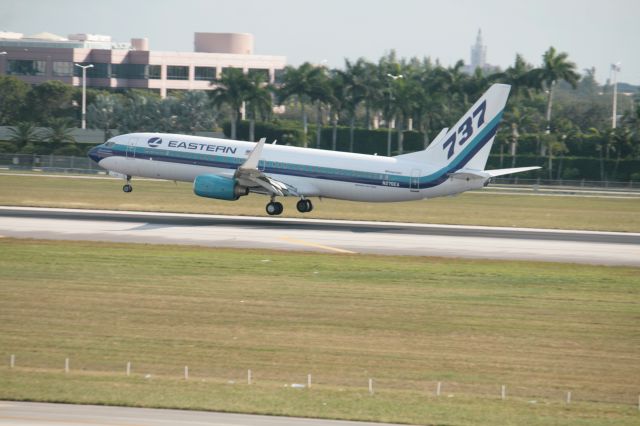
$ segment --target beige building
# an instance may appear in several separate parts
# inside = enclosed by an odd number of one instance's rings
[[[97,88],[142,88],[158,90],[162,97],[166,96],[168,90],[212,90],[211,80],[219,77],[225,68],[239,68],[246,72],[262,72],[268,82],[275,82],[286,65],[285,56],[253,55],[254,40],[253,35],[244,33],[194,33],[194,52],[177,52],[151,51],[147,38],[133,38],[130,43],[114,43],[110,36],[89,34],[72,34],[66,38],[48,33],[40,33],[28,37],[18,33],[0,32],[0,52],[7,52],[0,56],[0,74],[15,76],[30,84],[38,84],[48,80],[57,80],[76,86],[82,86],[82,70],[74,64],[86,65],[92,64],[94,68],[87,69],[87,86]]]

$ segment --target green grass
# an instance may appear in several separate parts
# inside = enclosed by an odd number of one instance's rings
[[[479,191],[463,194],[459,196],[403,203],[359,203],[326,199],[314,201],[315,209],[311,214],[301,215],[295,208],[296,199],[284,198],[285,217],[299,217],[427,223],[522,227],[556,228],[634,232],[640,232],[640,198],[607,198],[560,196],[504,195]],[[252,195],[233,202],[201,198],[194,195],[190,184],[161,181],[134,181],[134,193],[128,194],[121,192],[122,181],[112,180],[53,178],[30,176],[13,176],[0,174],[0,204],[4,205],[176,212],[186,212],[231,215],[266,215],[264,208],[268,198],[258,195]]]
[[[0,399],[17,399],[169,407],[430,424],[638,424],[637,398],[640,391],[640,297],[639,268],[422,258],[207,249],[189,247],[0,239],[0,354],[6,362],[0,369]],[[284,384],[305,383],[307,373],[313,374],[314,386],[310,391],[285,388]],[[370,397],[366,390],[368,377],[375,379],[376,394]],[[509,400],[499,401],[500,384],[507,385]],[[443,397],[434,398],[435,382],[443,381]],[[574,403],[567,407],[562,401],[567,390],[572,390]],[[16,353],[18,368],[8,369],[8,356]],[[71,357],[71,374],[62,373],[65,357]],[[133,377],[123,376],[127,360],[133,363]],[[185,364],[190,367],[190,381],[180,380]],[[249,367],[257,384],[244,385]]]
[[[337,418],[351,420],[453,425],[617,425],[636,425],[638,420],[637,408],[629,405],[576,402],[568,405],[560,401],[544,401],[510,397],[505,401],[494,398],[447,394],[438,398],[412,390],[381,391],[372,396],[364,389],[353,389],[322,386],[306,390],[287,388],[273,384],[231,384],[207,380],[182,380],[163,377],[145,378],[75,373],[62,377],[60,373],[28,371],[10,371],[0,367],[0,378],[5,387],[12,389],[11,399],[74,403],[137,406],[219,411],[320,418]]]

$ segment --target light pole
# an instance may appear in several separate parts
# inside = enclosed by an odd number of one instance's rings
[[[5,73],[6,75],[8,71],[7,69],[6,60],[3,68],[4,75]],[[0,51],[0,55],[7,55],[7,52],[6,51],[2,51],[1,53]]]
[[[613,97],[612,118],[612,129],[616,129],[617,123],[617,73],[621,71],[620,62],[611,65],[611,69],[613,73]]]
[[[82,69],[82,111],[81,128],[86,130],[86,69],[93,68],[94,64],[85,65],[85,66],[78,64],[74,65]]]
[[[395,119],[391,117],[388,117],[389,122],[387,124],[388,129],[387,142],[387,156],[391,157],[391,141],[392,127],[395,127]],[[391,80],[389,80],[389,107],[391,110],[391,103],[393,99]],[[386,76],[395,81],[398,79],[403,78],[403,74],[396,75],[388,73],[387,72]],[[391,125],[393,121],[393,126]]]

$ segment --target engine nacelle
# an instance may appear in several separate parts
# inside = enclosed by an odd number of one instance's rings
[[[228,200],[236,200],[241,196],[248,195],[249,191],[247,187],[240,186],[236,179],[215,175],[200,175],[195,178],[193,186],[194,192],[198,196],[217,199]]]

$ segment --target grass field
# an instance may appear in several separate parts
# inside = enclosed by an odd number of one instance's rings
[[[0,398],[172,407],[429,424],[573,424],[578,425],[639,424],[638,399],[640,392],[640,268],[422,258],[229,250],[186,247],[0,239],[0,355],[5,361],[0,369]],[[284,384],[305,383],[310,372],[315,385],[309,390],[285,388]],[[438,399],[433,395],[436,382],[443,381],[443,395]],[[367,379],[375,380],[376,395],[367,394]],[[255,385],[246,385],[246,370],[252,368]],[[499,401],[501,384],[507,385],[508,400]],[[71,373],[63,374],[64,358],[71,357]],[[133,376],[124,376],[126,361],[133,362]],[[17,368],[8,369],[9,354],[16,354]],[[190,367],[190,380],[180,380],[185,364]],[[562,403],[566,391],[572,391],[572,405]]]
[[[560,196],[504,195],[479,191],[448,197],[414,202],[377,204],[371,203],[360,203],[332,200],[316,200],[314,212],[302,216],[295,208],[296,199],[283,199],[285,206],[284,217],[301,217],[448,224],[552,228],[640,232],[640,197],[627,199]],[[200,198],[194,195],[190,184],[161,181],[134,181],[134,193],[124,194],[121,189],[122,181],[114,180],[77,179],[0,175],[0,205],[106,209],[203,213],[237,215],[266,215],[263,208],[268,200],[265,196],[252,195],[233,202]]]

